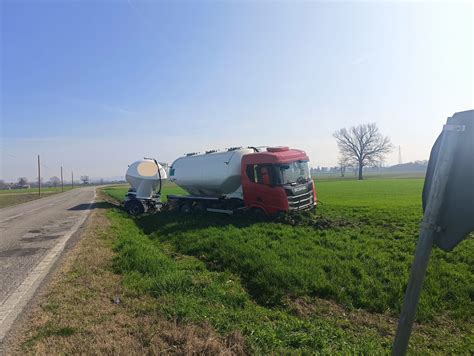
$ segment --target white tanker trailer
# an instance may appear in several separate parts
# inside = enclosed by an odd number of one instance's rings
[[[189,154],[183,157],[176,159],[172,164],[170,170],[170,180],[182,188],[193,196],[201,196],[219,198],[224,196],[242,198],[241,167],[242,157],[247,154],[255,153],[254,149],[249,148],[229,150],[222,152],[214,152],[206,154]]]
[[[263,149],[238,147],[219,152],[210,150],[204,154],[191,153],[175,160],[169,168],[169,180],[185,190],[189,195],[168,195],[167,207],[185,212],[196,211],[210,211],[231,214],[237,211],[251,209],[260,213],[269,214],[294,210],[304,210],[314,208],[316,204],[316,195],[314,185],[310,175],[308,164],[309,159],[304,151],[282,147],[270,147]],[[161,190],[155,191],[155,187],[161,187],[161,181],[166,175],[163,167],[153,160],[144,160],[133,163],[127,172],[127,179],[132,187],[126,198],[125,208],[134,216],[153,208],[159,208],[163,205],[160,201]],[[138,170],[144,163],[150,170]],[[151,168],[152,163],[155,168]]]
[[[143,160],[137,161],[129,165],[126,174],[126,179],[131,187],[125,197],[125,209],[132,215],[138,215],[152,209],[160,208],[161,204],[161,195],[162,181],[168,178],[165,169],[155,159],[145,158]]]

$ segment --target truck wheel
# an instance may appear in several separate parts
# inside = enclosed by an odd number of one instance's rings
[[[144,213],[145,210],[143,205],[140,201],[136,200],[130,200],[132,201],[127,201],[125,204],[125,208],[128,213],[133,216],[137,216]]]
[[[189,204],[183,204],[180,209],[181,212],[185,214],[186,214],[190,213],[192,209],[191,210],[191,205]]]
[[[257,208],[253,208],[251,211],[253,215],[257,220],[261,221],[265,219],[267,217],[263,209]]]
[[[202,203],[197,203],[197,204],[193,206],[193,211],[198,212],[205,212],[207,211],[207,207],[206,204]]]

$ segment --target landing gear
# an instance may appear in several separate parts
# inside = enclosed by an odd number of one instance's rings
[[[159,211],[163,209],[166,205],[166,204],[161,203],[159,195],[155,195],[150,198],[137,198],[135,191],[130,191],[125,195],[124,208],[131,216],[138,216],[144,213],[149,212]]]

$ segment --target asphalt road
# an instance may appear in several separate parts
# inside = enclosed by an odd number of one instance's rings
[[[84,187],[14,206],[0,209],[0,345],[17,318],[33,296],[39,286],[63,251],[67,242],[83,224],[93,205],[95,194],[95,187]]]

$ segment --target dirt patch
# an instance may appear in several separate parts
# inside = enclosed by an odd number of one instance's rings
[[[156,300],[148,296],[131,295],[122,289],[121,276],[114,274],[111,267],[114,254],[112,250],[113,234],[104,209],[96,209],[91,214],[90,223],[81,239],[73,249],[61,268],[57,270],[52,278],[45,294],[19,329],[13,343],[7,350],[7,354],[156,354],[160,353],[235,354],[244,354],[244,339],[237,331],[225,337],[219,335],[207,324],[194,324],[174,321],[167,319],[157,311],[150,313],[143,313],[144,309],[155,309]]]
[[[375,313],[371,313],[358,309],[349,309],[332,301],[316,298],[297,298],[293,299],[288,299],[284,302],[294,314],[302,318],[306,318],[318,316],[335,320],[342,324],[353,325],[358,328],[367,327],[377,331],[382,336],[394,336],[395,330],[397,323],[397,319],[391,317],[383,314]]]
[[[332,301],[318,298],[311,298],[287,298],[284,303],[293,314],[303,319],[319,318],[327,320],[331,320],[342,328],[355,339],[360,335],[361,330],[365,330],[376,335],[381,340],[389,340],[390,344],[394,339],[398,322],[398,319],[382,313],[372,313],[359,309],[350,309]],[[410,350],[415,354],[420,353],[416,350],[431,350],[435,353],[439,353],[447,339],[448,335],[466,335],[466,343],[468,343],[469,337],[469,331],[463,329],[448,318],[439,316],[433,324],[423,324],[415,323],[410,342]],[[437,335],[440,337],[433,337]]]

